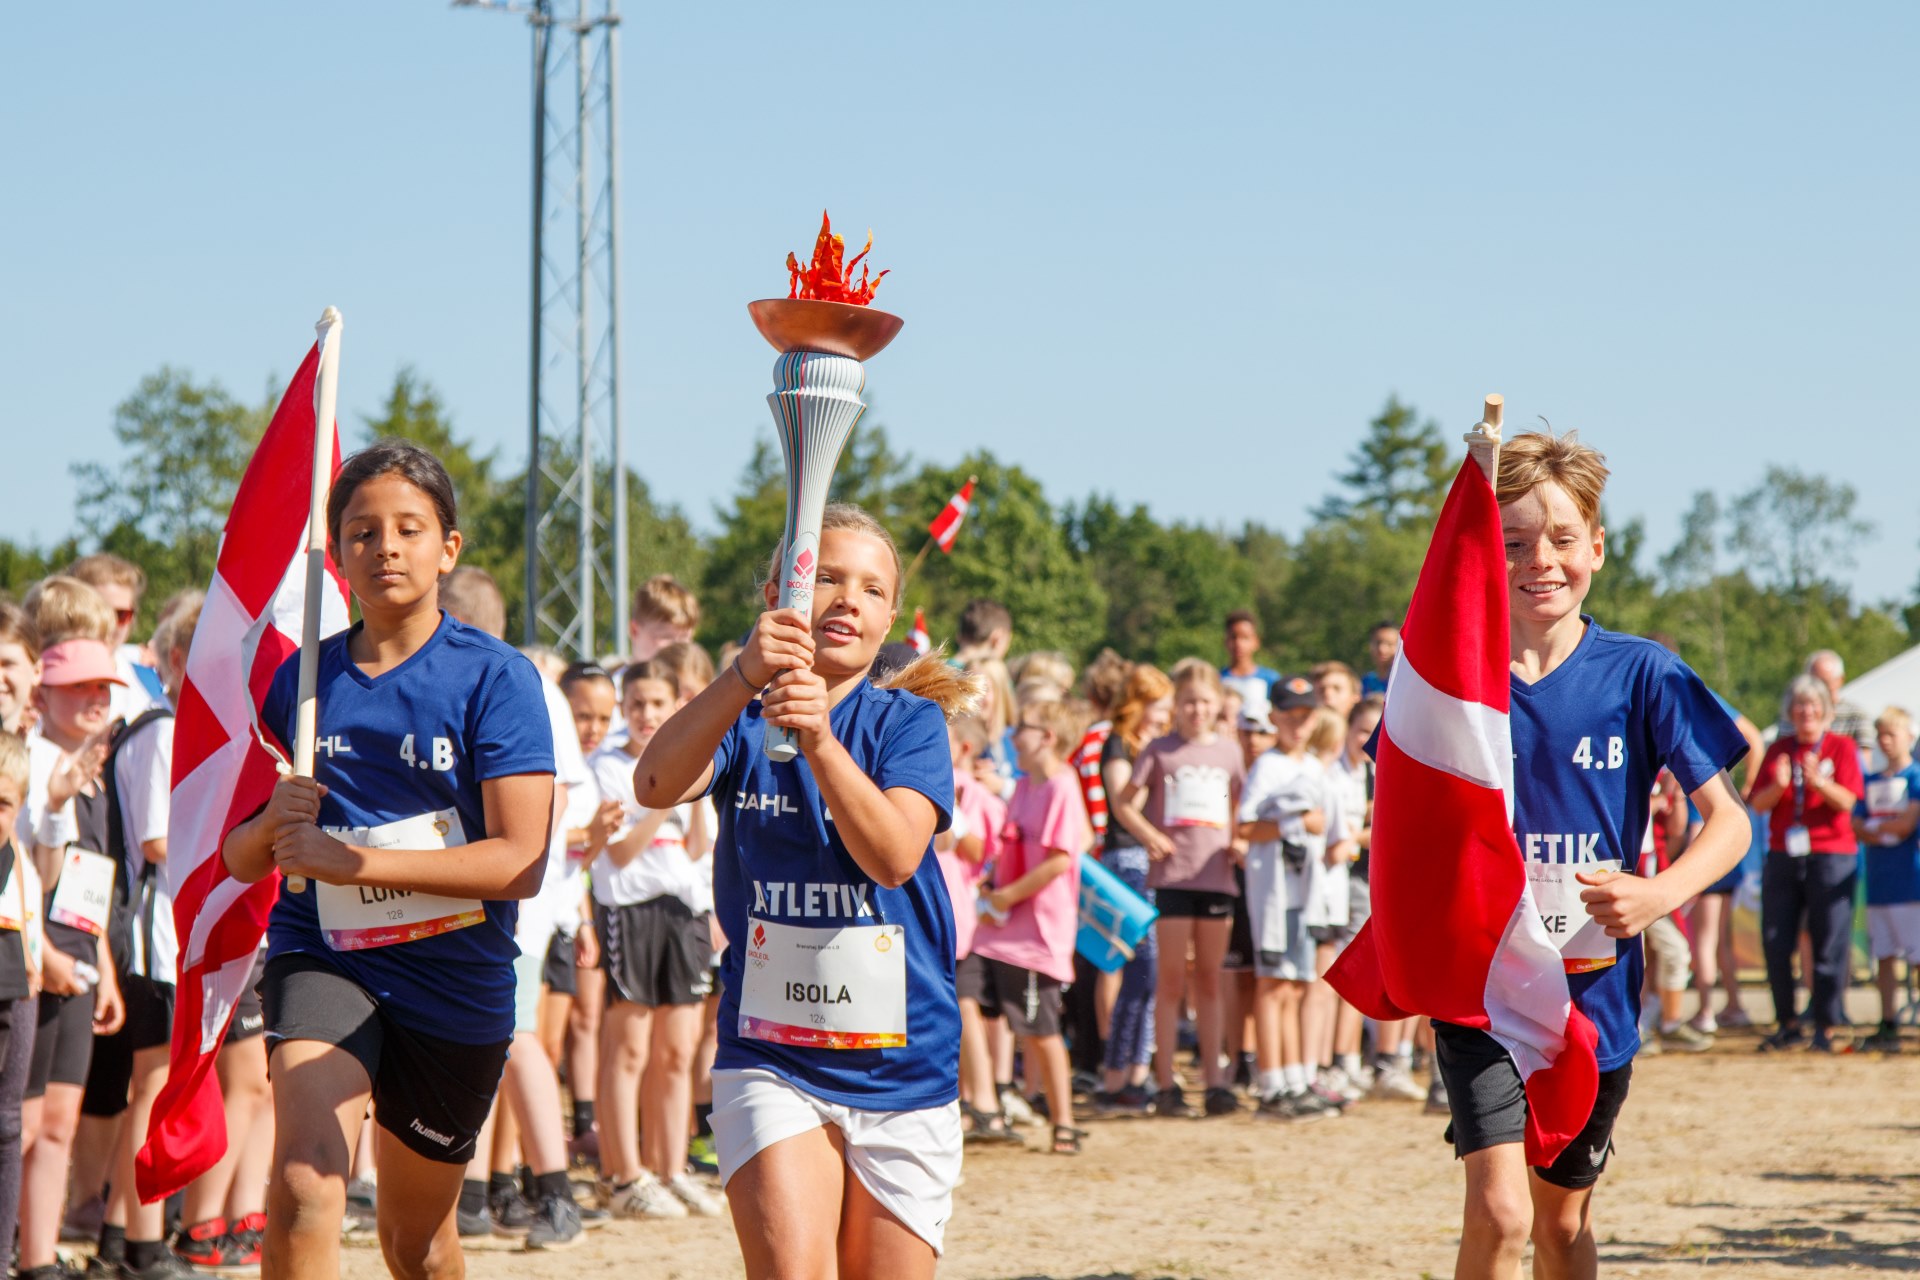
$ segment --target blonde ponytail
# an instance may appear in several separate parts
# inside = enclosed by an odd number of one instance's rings
[[[954,666],[946,660],[944,646],[877,681],[875,687],[899,690],[925,698],[938,704],[948,721],[975,713],[983,702],[980,676]]]

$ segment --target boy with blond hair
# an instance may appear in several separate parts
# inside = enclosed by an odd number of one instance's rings
[[[1874,722],[1878,746],[1887,766],[1867,779],[1865,795],[1856,806],[1852,823],[1863,851],[1870,948],[1877,962],[1877,984],[1881,1000],[1881,1017],[1876,1032],[1861,1042],[1861,1048],[1898,1053],[1896,964],[1903,960],[1910,966],[1920,959],[1920,767],[1912,758],[1915,736],[1912,716],[1902,707],[1887,707]]]
[[[630,660],[636,662],[647,661],[668,645],[691,641],[701,619],[700,606],[693,592],[671,575],[662,573],[652,576],[635,590],[629,628]]]

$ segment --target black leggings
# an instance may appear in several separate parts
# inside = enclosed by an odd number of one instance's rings
[[[23,998],[0,1008],[10,1011],[10,1033],[5,1038],[5,1050],[0,1055],[0,1241],[10,1248],[14,1238],[22,1183],[21,1113],[35,1037],[37,1018],[37,1001],[33,998]]]
[[[1761,927],[1766,970],[1779,1024],[1783,1027],[1796,1020],[1792,964],[1803,922],[1812,942],[1811,999],[1807,1014],[1817,1031],[1824,1033],[1829,1027],[1848,1025],[1843,1005],[1847,981],[1859,855],[1814,853],[1798,857],[1770,850],[1763,865]]]

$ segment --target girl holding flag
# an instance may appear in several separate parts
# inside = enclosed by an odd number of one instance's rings
[[[274,1089],[276,1136],[263,1262],[268,1277],[336,1277],[349,1164],[371,1100],[382,1180],[377,1231],[393,1275],[459,1276],[465,1272],[453,1216],[463,1172],[498,1085],[513,1032],[516,900],[533,896],[541,884],[553,796],[554,752],[539,676],[532,663],[501,642],[445,616],[438,606],[439,580],[454,569],[461,548],[452,485],[438,459],[414,445],[388,439],[347,459],[333,483],[326,510],[329,546],[359,605],[361,622],[321,643],[318,687],[320,745],[314,779],[283,778],[263,810],[228,834],[221,853],[236,880],[255,882],[275,870],[309,879],[307,892],[282,892],[268,925],[269,957],[261,987]],[[297,654],[279,668],[262,709],[262,726],[283,745],[295,737]]]
[[[955,804],[944,710],[972,700],[970,682],[934,657],[915,662],[882,689],[869,681],[870,668],[896,617],[902,577],[898,553],[883,526],[857,507],[835,503],[823,516],[812,618],[776,607],[776,583],[766,585],[767,609],[730,668],[661,727],[633,771],[639,804],[660,809],[712,794],[722,816],[713,858],[716,909],[727,939],[711,1124],[748,1275],[932,1276],[961,1165],[954,918],[932,842]],[[803,754],[789,764],[773,764],[762,749],[769,726],[793,731]]]

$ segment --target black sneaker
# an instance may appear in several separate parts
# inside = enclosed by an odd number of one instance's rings
[[[463,1239],[473,1239],[492,1236],[494,1228],[492,1216],[487,1208],[483,1207],[479,1210],[472,1212],[460,1208],[456,1208],[456,1222],[458,1235]]]
[[[76,1270],[63,1261],[57,1259],[53,1264],[17,1271],[18,1280],[78,1280],[87,1273]]]
[[[1097,1095],[1094,1114],[1110,1117],[1137,1117],[1151,1114],[1153,1098],[1144,1087],[1139,1085],[1128,1085],[1117,1091]]]
[[[135,1267],[130,1259],[122,1261],[117,1269],[120,1280],[183,1280],[187,1278],[207,1274],[193,1268],[169,1248],[164,1248],[156,1258],[143,1267]]]
[[[585,1236],[580,1210],[570,1196],[551,1195],[544,1198],[538,1206],[533,1208],[531,1220],[525,1232],[525,1249],[530,1250],[562,1250],[578,1245]]]
[[[1156,1091],[1153,1101],[1154,1115],[1165,1118],[1195,1118],[1199,1113],[1186,1100],[1182,1090],[1177,1085]]]
[[[1782,1026],[1774,1033],[1764,1038],[1759,1042],[1758,1051],[1762,1053],[1777,1053],[1798,1050],[1806,1044],[1804,1034],[1798,1024],[1790,1022]]]
[[[1217,1086],[1206,1089],[1203,1102],[1205,1114],[1209,1117],[1218,1117],[1236,1114],[1241,1110],[1239,1100],[1231,1088]]]
[[[536,1216],[536,1207],[516,1189],[488,1195],[488,1211],[492,1221],[492,1231],[495,1236],[516,1237],[527,1234]]]
[[[1861,1040],[1855,1046],[1858,1051],[1896,1054],[1901,1051],[1901,1043],[1897,1026],[1888,1022],[1881,1022],[1875,1032]]]

